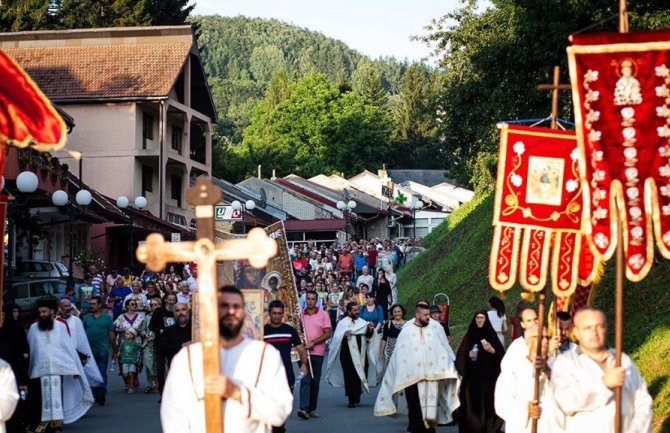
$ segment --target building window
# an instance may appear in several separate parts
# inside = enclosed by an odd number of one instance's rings
[[[167,218],[168,222],[181,226],[185,226],[186,224],[186,218],[180,215],[168,212],[167,214]]]
[[[142,195],[145,196],[147,192],[153,192],[153,171],[152,167],[146,165],[142,165],[142,186],[141,184],[142,191]]]
[[[182,145],[183,129],[179,127],[173,126],[172,131],[172,149],[178,151],[180,154],[182,151]]]
[[[153,125],[154,117],[149,114],[143,112],[143,149],[146,149],[146,144],[147,140],[153,140]]]
[[[171,175],[171,198],[177,202],[177,207],[181,207],[182,184],[182,177],[177,175]]]

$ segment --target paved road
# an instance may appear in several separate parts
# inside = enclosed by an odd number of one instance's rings
[[[146,383],[143,376],[140,391],[130,395],[123,392],[121,378],[116,376],[117,372],[109,372],[108,376],[110,383],[106,406],[95,405],[86,416],[73,424],[65,426],[64,433],[119,433],[160,433],[158,394],[142,394]],[[406,417],[372,417],[372,411],[377,390],[373,389],[370,395],[363,394],[360,406],[351,409],[347,407],[347,401],[342,388],[334,388],[327,384],[321,383],[318,411],[322,417],[304,421],[296,416],[297,404],[287,423],[287,430],[291,433],[345,433],[364,430],[368,433],[404,433],[408,422]],[[438,427],[438,433],[458,433],[456,428]],[[296,403],[299,396],[296,389]]]

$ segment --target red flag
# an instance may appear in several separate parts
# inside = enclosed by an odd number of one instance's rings
[[[501,129],[497,182],[493,224],[495,228],[489,267],[489,281],[494,290],[505,291],[512,287],[519,271],[519,282],[526,289],[532,292],[539,291],[545,286],[550,262],[552,271],[552,290],[557,296],[566,297],[573,293],[579,278],[578,272],[582,238],[581,229],[582,200],[578,169],[578,149],[574,132],[521,126],[503,125]]]
[[[5,144],[9,144],[19,147],[31,146],[40,151],[57,150],[63,147],[66,141],[67,131],[66,125],[51,103],[27,74],[10,58],[0,50],[0,138]]]
[[[622,224],[627,279],[638,282],[648,274],[653,262],[653,238],[655,233],[657,245],[663,256],[670,259],[670,31],[600,34],[573,36],[573,46],[567,48],[579,145],[583,156],[580,169],[585,199],[585,233],[592,251],[597,258],[606,260],[611,257],[616,247],[618,224]]]

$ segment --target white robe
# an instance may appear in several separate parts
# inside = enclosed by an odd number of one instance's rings
[[[431,319],[428,325],[424,327],[417,326],[414,320],[408,321],[403,327],[397,339],[394,351],[389,361],[374,408],[374,416],[384,416],[393,414],[398,411],[393,397],[408,387],[417,384],[424,421],[436,421],[440,424],[449,423],[452,419],[452,412],[460,406],[458,391],[460,380],[455,367],[455,356],[448,342],[442,327],[438,322]]]
[[[72,315],[66,319],[70,330],[70,336],[77,352],[80,352],[88,357],[86,364],[82,364],[85,373],[85,377],[90,387],[97,387],[103,383],[102,375],[93,356],[88,339],[81,320],[77,317]]]
[[[270,345],[246,337],[237,345],[228,349],[221,349],[221,373],[227,376],[241,388],[241,403],[234,400],[222,400],[223,425],[225,433],[255,433],[270,432],[273,425],[282,426],[292,410],[293,400],[279,352]],[[173,358],[162,396],[161,412],[161,422],[164,433],[205,433],[204,379],[201,343],[194,343],[184,348]]]
[[[501,367],[501,372],[496,383],[494,402],[496,414],[505,421],[505,432],[510,433],[531,433],[532,420],[528,417],[528,403],[533,400],[535,371],[533,363],[527,358],[519,359],[515,357],[516,362],[512,363],[508,362],[504,368]],[[555,433],[563,431],[556,422],[557,415],[552,390],[546,375],[542,374],[540,380],[540,399],[541,415],[538,421],[537,433]]]
[[[352,335],[365,335],[368,330],[368,322],[360,318],[353,322],[349,317],[345,317],[337,325],[330,345],[327,359],[325,381],[331,385],[337,387],[344,387],[344,376],[339,356],[346,331],[350,331]],[[357,338],[349,338],[347,342],[355,369],[360,379],[366,393],[369,393],[369,388],[376,385],[377,367],[379,348],[379,341],[376,337],[376,330],[372,337],[372,341],[369,348],[366,337],[361,338],[361,347],[358,347]],[[363,365],[364,360],[363,357],[367,357],[368,363],[368,375],[366,377]]]
[[[578,348],[577,350],[566,352],[557,357],[552,370],[551,385],[557,405],[564,415],[565,432],[610,433],[614,432],[614,424],[615,404],[614,391],[606,387],[602,381],[603,371],[598,364]],[[625,370],[625,378],[622,390],[622,432],[627,433],[647,433],[651,432],[652,412],[652,399],[647,390],[645,381],[628,355],[622,354],[622,366]],[[609,361],[614,366],[614,353],[612,349]]]
[[[0,433],[5,433],[5,422],[11,418],[18,402],[19,398],[17,385],[14,374],[9,364],[0,358]]]
[[[74,422],[83,416],[94,403],[94,398],[86,380],[81,362],[64,323],[54,319],[54,328],[50,331],[40,331],[37,323],[32,323],[28,333],[28,340],[30,348],[30,363],[29,370],[31,380],[48,376],[62,376],[63,400],[63,423],[68,424]]]

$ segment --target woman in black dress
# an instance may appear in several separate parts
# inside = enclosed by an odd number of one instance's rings
[[[494,394],[496,382],[500,372],[500,364],[505,352],[490,322],[486,311],[482,310],[475,314],[458,350],[456,357],[456,367],[462,378],[459,396],[461,405],[459,409],[459,433],[499,433],[504,421],[496,415],[494,407]]]
[[[391,299],[391,287],[384,270],[380,269],[377,271],[377,275],[373,282],[372,292],[376,294],[376,305],[380,306],[382,310],[384,320],[388,319],[388,312]]]

